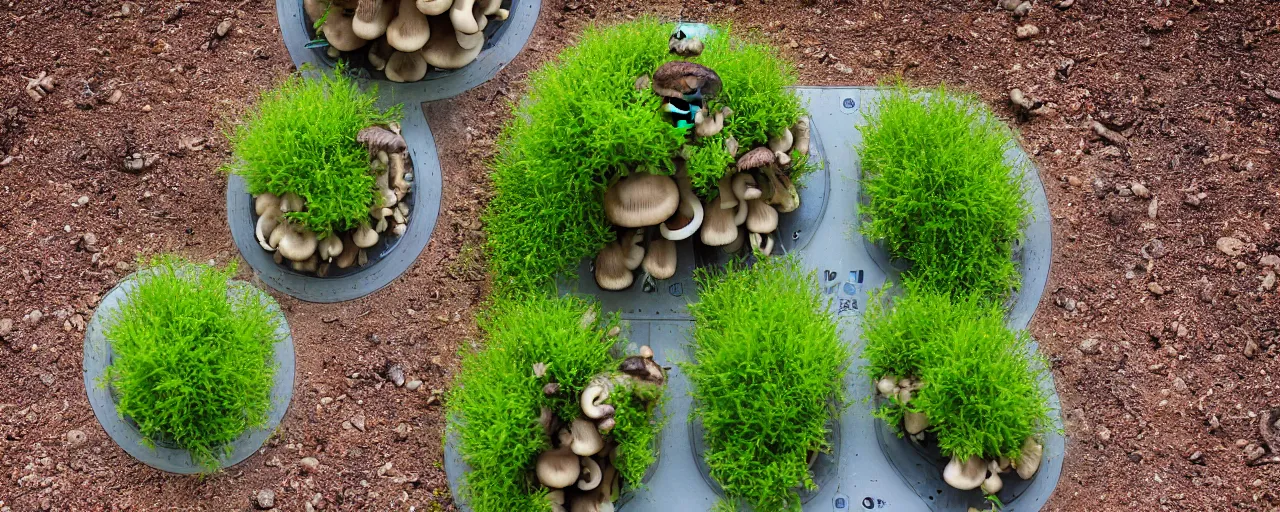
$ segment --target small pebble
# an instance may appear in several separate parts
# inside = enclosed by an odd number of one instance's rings
[[[418,389],[423,383],[421,380],[415,380],[408,381],[405,386],[408,390],[413,391]]]
[[[1081,342],[1079,346],[1080,351],[1086,354],[1096,354],[1100,352],[1100,341],[1094,338],[1088,338]]]
[[[255,498],[255,503],[258,508],[264,510],[268,510],[274,508],[275,492],[269,489],[264,489],[257,492]]]
[[[1161,296],[1165,293],[1165,289],[1159,284],[1155,282],[1150,282],[1147,287],[1149,291],[1153,294],[1157,296]]]
[[[311,457],[304,457],[299,463],[304,473],[313,473],[317,472],[320,466],[318,459]]]
[[[76,201],[75,205],[80,206],[84,206],[88,204],[90,200],[87,196],[80,196]]]
[[[70,448],[75,448],[81,446],[87,442],[87,436],[85,432],[77,429],[74,429],[67,432],[66,437],[66,442]]]
[[[361,432],[365,432],[366,428],[366,418],[363,412],[360,412],[353,416],[350,421],[351,425]]]
[[[217,37],[221,38],[226,36],[234,25],[233,19],[226,19],[217,25],[215,32]]]
[[[1015,33],[1016,40],[1024,40],[1039,35],[1041,32],[1039,28],[1034,25],[1028,24],[1017,27]]]
[[[12,319],[8,318],[0,319],[0,338],[6,337],[13,331],[13,327],[14,323]]]
[[[1158,198],[1153,197],[1150,201],[1147,211],[1149,218],[1153,219],[1157,219],[1158,205]]]
[[[1259,264],[1265,267],[1270,267],[1280,269],[1280,256],[1275,255],[1271,254],[1268,254],[1261,257],[1259,261]]]
[[[394,431],[395,432],[395,436],[398,441],[403,441],[407,439],[411,429],[407,423],[402,422],[397,425]]]
[[[1245,243],[1238,239],[1233,237],[1221,237],[1216,242],[1216,247],[1226,255],[1234,257],[1243,254],[1245,249]]]
[[[1275,271],[1269,270],[1263,275],[1262,279],[1261,288],[1266,291],[1269,291],[1275,289],[1277,277]]]
[[[1140,198],[1146,199],[1151,197],[1151,193],[1145,186],[1140,183],[1133,183],[1130,188],[1134,195]]]
[[[1080,187],[1083,183],[1081,179],[1077,177],[1073,176],[1067,176],[1067,183],[1074,187]]]

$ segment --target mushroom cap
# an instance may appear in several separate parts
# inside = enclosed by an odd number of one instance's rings
[[[655,279],[661,280],[670,278],[674,275],[677,260],[675,243],[665,238],[650,239],[643,263],[643,269]]]
[[[378,233],[372,229],[368,223],[364,223],[352,234],[352,239],[354,246],[360,249],[371,247],[376,244],[378,240]]]
[[[473,8],[475,4],[475,0],[455,0],[449,10],[449,20],[456,31],[469,34],[474,34],[480,30]]]
[[[468,34],[461,32],[455,32],[459,47],[468,50],[473,49],[484,44],[485,37],[483,32],[477,32],[473,34]]]
[[[428,65],[419,52],[408,53],[395,50],[388,59],[384,71],[388,80],[395,82],[414,82],[422,80],[428,71]],[[403,144],[403,138],[400,143]]]
[[[453,0],[416,0],[415,3],[417,9],[424,14],[430,16],[436,16],[444,13],[453,5]]]
[[[331,234],[323,239],[319,240],[317,250],[317,254],[320,259],[326,262],[331,262],[343,252],[343,243],[340,237],[335,234]]]
[[[1003,487],[1003,483],[998,473],[992,472],[982,483],[980,487],[985,494],[997,494]]]
[[[282,212],[290,212],[301,211],[306,206],[304,201],[297,193],[289,192],[280,197],[279,208]]]
[[[259,217],[255,225],[255,235],[260,245],[264,250],[271,251],[275,251],[277,247],[269,242],[269,237],[281,223],[283,218],[283,213],[278,208],[272,207]]]
[[[674,214],[679,206],[680,197],[677,185],[670,177],[642,172],[635,172],[621,179],[607,190],[604,199],[605,212],[610,222],[619,226],[633,228],[649,226],[659,224]]]
[[[580,472],[576,487],[583,491],[589,491],[595,489],[601,484],[602,478],[601,466],[593,459],[584,455],[580,460]]]
[[[923,413],[907,411],[904,417],[904,423],[907,433],[914,435],[923,432],[929,425],[929,420],[926,414]]]
[[[762,196],[762,192],[756,183],[755,177],[748,173],[738,173],[733,176],[731,189],[733,193],[738,199],[743,200],[757,199]]]
[[[789,129],[784,129],[780,134],[770,137],[767,143],[769,149],[776,153],[779,152],[786,153],[792,148],[793,142],[793,135]]]
[[[283,257],[297,262],[306,261],[314,255],[318,244],[317,238],[315,233],[303,226],[296,226],[292,224],[287,224],[288,228],[276,247],[279,252]]]
[[[364,46],[368,41],[356,35],[353,29],[353,17],[345,15],[341,8],[332,5],[324,24],[321,29],[324,37],[329,43],[332,48],[343,52],[355,50]]]
[[[546,451],[539,455],[536,464],[536,474],[540,483],[549,488],[558,489],[564,488],[574,484],[578,479],[580,472],[580,465],[579,457],[572,452],[567,445],[556,449]]]
[[[652,80],[652,90],[658,95],[671,98],[681,98],[686,94],[690,94],[700,91],[704,99],[710,99],[717,95],[721,87],[721,80],[717,73],[709,68],[692,62],[678,60],[665,63],[654,72]]]
[[[595,269],[594,273],[596,282],[601,289],[615,291],[625,289],[633,283],[634,279],[631,269],[627,269],[627,259],[629,251],[618,243],[614,242],[607,245],[598,255],[595,261]]]
[[[580,418],[575,418],[570,425],[570,430],[572,435],[571,450],[577,455],[584,457],[588,457],[596,454],[600,452],[604,445],[604,440],[597,429],[594,423],[586,419]]]
[[[758,251],[763,256],[767,256],[771,255],[774,244],[772,236],[767,234],[762,235],[758,233],[750,232],[748,237],[753,251]]]
[[[747,170],[757,168],[775,162],[775,154],[768,147],[762,146],[752,149],[737,159],[736,166],[739,170]]]
[[[810,137],[809,117],[805,116],[801,116],[791,128],[794,140],[793,149],[798,153],[802,155],[809,155]]]
[[[343,246],[342,250],[336,258],[335,265],[339,268],[347,268],[352,266],[356,261],[360,248],[356,246],[350,233],[346,233],[341,236]]]
[[[386,30],[386,37],[389,44],[398,51],[409,53],[420,51],[428,41],[433,29],[428,21],[428,17],[416,8],[415,0],[400,0],[398,13]]]
[[[980,457],[972,456],[964,460],[953,457],[944,469],[943,474],[944,482],[959,490],[970,490],[979,487],[985,479],[987,474],[987,468],[985,463]]]
[[[729,254],[733,254],[739,252],[748,239],[748,234],[743,227],[739,226],[737,229],[738,234],[734,241],[721,247],[723,251]]]
[[[606,386],[598,383],[592,383],[582,391],[580,398],[580,407],[587,418],[598,420],[609,416],[614,412],[614,408],[609,405],[599,403],[609,397],[609,391]]]
[[[323,16],[327,9],[327,2],[324,0],[304,0],[303,2],[304,12],[309,23],[313,23]]]
[[[390,56],[395,50],[389,45],[384,37],[378,37],[369,48],[367,54],[368,59],[371,65],[377,70],[384,70]]]
[[[640,267],[644,258],[645,250],[641,243],[644,237],[644,231],[637,229],[632,231],[628,234],[624,233],[623,238],[619,241],[627,251],[627,255],[625,265],[628,270],[634,270]]]
[[[374,125],[365,128],[359,131],[356,137],[357,141],[371,150],[380,151],[384,151],[390,153],[397,153],[405,151],[407,146],[404,137],[382,126]]]
[[[359,0],[353,17],[352,28],[356,36],[366,40],[374,40],[382,36],[385,32],[396,11],[396,7],[393,3],[394,0]]]
[[[749,231],[756,233],[770,233],[777,229],[778,221],[778,212],[771,206],[760,199],[753,199],[748,201],[748,210],[746,226]]]
[[[1037,472],[1040,465],[1043,453],[1043,446],[1037,442],[1032,437],[1028,437],[1024,441],[1019,457],[1014,464],[1020,477],[1025,480],[1029,480]]]
[[[262,216],[269,210],[278,210],[281,200],[279,196],[268,192],[260,194],[254,198],[255,211],[257,215]]]
[[[897,378],[892,375],[886,375],[878,380],[876,383],[876,387],[878,392],[886,397],[895,395],[897,392]]]
[[[738,238],[738,230],[733,220],[734,215],[733,210],[720,208],[721,197],[717,196],[704,205],[704,220],[700,232],[700,238],[703,244],[710,246],[723,246],[731,243]]]
[[[440,17],[432,18],[432,36],[422,49],[423,56],[427,63],[435,67],[443,69],[458,69],[474,61],[484,46],[478,45],[471,49],[466,49],[461,46],[456,33],[463,31],[449,27],[449,21]],[[450,10],[450,14],[458,6],[457,2]]]

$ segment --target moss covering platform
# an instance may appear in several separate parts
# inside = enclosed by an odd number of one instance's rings
[[[959,491],[944,484],[941,474],[947,460],[895,435],[872,413],[874,388],[860,370],[865,363],[857,353],[863,312],[871,291],[898,279],[899,272],[884,253],[859,235],[859,128],[875,116],[872,110],[882,90],[874,88],[798,88],[812,118],[815,151],[822,156],[823,171],[814,174],[800,191],[802,207],[780,226],[781,251],[797,251],[805,267],[816,271],[819,284],[855,353],[845,386],[850,401],[832,437],[835,452],[819,458],[812,468],[818,491],[801,493],[804,511],[966,511],[970,506],[986,508],[981,491]],[[718,488],[697,459],[702,450],[698,422],[690,416],[689,380],[676,363],[690,360],[693,324],[687,306],[698,299],[692,276],[695,266],[721,264],[717,258],[696,255],[690,244],[681,244],[676,276],[647,287],[642,281],[619,293],[596,289],[589,260],[582,263],[577,282],[562,284],[563,291],[589,294],[599,298],[605,311],[620,311],[627,325],[624,335],[630,343],[651,345],[660,364],[670,368],[665,428],[661,434],[660,458],[646,487],[625,498],[617,510],[628,512],[698,512],[710,510],[720,499]],[[1007,161],[1026,166],[1025,197],[1034,210],[1024,230],[1025,242],[1014,250],[1022,280],[1022,289],[1009,300],[1007,322],[1011,329],[1026,329],[1045,288],[1051,256],[1050,218],[1045,194],[1035,166],[1020,147],[1006,152]],[[1051,380],[1041,383],[1051,397],[1054,424],[1044,439],[1044,457],[1038,473],[1029,482],[1010,478],[998,496],[1008,511],[1037,511],[1048,500],[1061,474],[1065,444],[1060,431],[1060,406]],[[466,469],[452,440],[447,443],[445,466],[455,496]],[[461,499],[460,510],[470,510]]]

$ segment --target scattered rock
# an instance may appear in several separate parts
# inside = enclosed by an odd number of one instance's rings
[[[405,386],[408,390],[413,391],[417,390],[424,383],[420,380],[415,379],[407,382]]]
[[[1143,459],[1141,452],[1135,451],[1128,454],[1127,456],[1130,461],[1136,463],[1140,463]]]
[[[1161,285],[1155,282],[1151,282],[1146,286],[1151,294],[1158,296],[1162,296],[1166,291]]]
[[[1280,269],[1280,256],[1275,255],[1271,254],[1268,254],[1261,257],[1259,261],[1260,266],[1269,267]]]
[[[366,418],[364,412],[359,412],[351,418],[350,422],[352,426],[361,432],[365,432],[366,428]]]
[[[1042,113],[1042,109],[1044,102],[1038,98],[1027,95],[1017,88],[1010,90],[1008,94],[1010,103],[1014,106],[1015,111],[1024,116],[1032,116]]]
[[[1198,450],[1192,453],[1188,458],[1189,461],[1196,464],[1203,465],[1205,464],[1203,457],[1203,453]]]
[[[225,19],[216,26],[215,31],[215,35],[219,38],[225,38],[234,25],[234,20],[230,19]]]
[[[854,70],[849,66],[841,62],[837,62],[832,67],[841,73],[846,74],[852,74]]]
[[[1130,185],[1130,189],[1134,195],[1140,198],[1146,199],[1151,197],[1151,194],[1148,188],[1142,184],[1136,182]]]
[[[27,324],[31,325],[35,325],[39,323],[43,317],[43,313],[38,308],[29,312],[23,319]]]
[[[67,444],[69,448],[76,448],[83,445],[87,442],[87,436],[85,432],[77,429],[74,429],[67,432],[65,436]]]
[[[52,374],[48,373],[42,373],[39,377],[40,381],[45,385],[51,387],[55,384],[55,378]]]
[[[124,159],[122,168],[124,172],[135,174],[140,172],[153,166],[155,162],[159,159],[159,155],[149,154],[145,156],[140,153],[135,153]]]
[[[1082,353],[1091,355],[1100,353],[1100,342],[1095,338],[1089,338],[1082,341],[1079,346],[1079,349]]]
[[[1067,176],[1067,183],[1074,187],[1080,187],[1083,183],[1081,179],[1077,177],[1073,176]]]
[[[1269,291],[1275,288],[1277,279],[1275,271],[1267,270],[1264,274],[1261,279],[1261,289],[1265,291]]]
[[[1250,443],[1244,447],[1244,453],[1246,462],[1253,462],[1261,458],[1266,454],[1266,450],[1262,447],[1254,443]]]
[[[301,468],[304,473],[316,473],[320,466],[320,462],[315,457],[303,457],[299,463]]]
[[[403,386],[405,382],[404,371],[402,366],[398,364],[388,364],[383,375],[396,386],[399,387]]]
[[[1015,31],[1015,38],[1018,40],[1025,40],[1039,35],[1041,32],[1037,26],[1029,24],[1025,24],[1017,27]]]
[[[4,338],[8,336],[13,331],[13,327],[14,323],[12,319],[8,318],[0,319],[0,338]]]
[[[1194,207],[1198,207],[1201,203],[1201,198],[1196,194],[1187,194],[1184,198],[1184,204]]]
[[[1271,451],[1275,453],[1280,453],[1280,407],[1275,407],[1262,412],[1259,422],[1260,434],[1265,444],[1270,447]]]
[[[1150,260],[1155,259],[1159,259],[1167,253],[1165,247],[1160,239],[1152,239],[1140,249],[1143,257]]]
[[[1104,426],[1099,426],[1097,433],[1099,439],[1104,442],[1109,442],[1112,437],[1112,432],[1108,428]]]
[[[1238,239],[1233,237],[1221,237],[1216,241],[1216,245],[1219,250],[1228,256],[1235,257],[1242,255],[1245,250],[1245,243]]]
[[[255,500],[255,504],[259,509],[266,510],[274,508],[275,492],[269,489],[262,489],[256,493]]]
[[[1147,213],[1150,219],[1156,219],[1157,217],[1159,201],[1157,197],[1152,197],[1150,201],[1147,209]]]
[[[119,103],[123,98],[123,93],[120,89],[116,89],[111,92],[105,101],[108,104],[114,105]]]
[[[1026,16],[1030,11],[1033,5],[1029,2],[1024,1],[1017,6],[1013,11],[1013,15],[1017,18],[1021,18]]]
[[[394,429],[396,441],[403,441],[407,440],[408,436],[411,431],[411,427],[407,423],[402,422],[397,425],[398,426]]]
[[[1268,88],[1263,91],[1266,95],[1266,96],[1273,100],[1273,101],[1280,102],[1280,90]]]
[[[1127,146],[1127,139],[1122,135],[1108,128],[1100,122],[1093,121],[1090,128],[1100,137],[1110,143],[1117,146],[1123,147]]]
[[[1184,380],[1180,377],[1176,377],[1173,381],[1172,385],[1174,390],[1180,394],[1186,394],[1188,391],[1188,387]]]
[[[1054,8],[1055,7],[1061,10],[1066,10],[1073,6],[1076,0],[1055,0]]]

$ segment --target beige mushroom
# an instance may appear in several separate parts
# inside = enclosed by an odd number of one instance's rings
[[[394,0],[359,0],[353,16],[352,29],[356,36],[366,40],[375,40],[384,34],[396,11],[396,7],[393,3]]]
[[[767,144],[768,148],[776,154],[779,153],[787,153],[792,148],[793,140],[793,135],[789,129],[785,129],[779,134],[774,136],[769,139]]]
[[[499,8],[493,15],[494,19],[501,21],[507,20],[510,13],[508,9],[503,8]]]
[[[725,149],[728,154],[732,157],[736,158],[739,147],[737,139],[732,136],[730,136],[725,139],[724,144]]]
[[[319,259],[325,262],[331,262],[343,252],[344,248],[341,238],[336,234],[331,234],[318,242],[317,253]]]
[[[625,289],[633,284],[634,278],[631,269],[626,268],[629,254],[629,250],[620,243],[615,241],[605,246],[596,257],[594,275],[597,284],[601,289],[615,291]]]
[[[280,212],[295,212],[302,211],[305,206],[304,200],[297,194],[290,192],[288,192],[281,197],[279,205]]]
[[[323,17],[328,7],[328,3],[324,0],[304,0],[303,2],[304,12],[309,23],[311,24]]]
[[[386,31],[386,37],[389,44],[398,51],[409,53],[420,51],[427,43],[432,31],[427,16],[417,9],[414,0],[400,0],[398,13],[389,25]]]
[[[330,7],[324,24],[321,28],[324,37],[329,43],[331,48],[343,52],[352,51],[362,47],[368,42],[355,34],[352,27],[353,17],[346,15],[340,7],[335,5]]]
[[[897,381],[897,377],[892,375],[886,375],[878,380],[876,383],[876,390],[882,395],[887,397],[896,395],[898,390]]]
[[[398,134],[387,128],[379,125],[374,125],[362,129],[357,133],[356,140],[371,151],[378,151],[380,161],[382,155],[388,152],[393,153],[398,153],[406,150],[407,145],[402,135]]]
[[[604,199],[605,213],[611,223],[622,227],[635,228],[655,225],[664,221],[675,213],[680,204],[680,194],[676,183],[670,177],[640,172],[634,172],[621,179],[607,190]]]
[[[458,32],[469,34],[474,34],[480,30],[476,17],[473,13],[473,7],[476,0],[455,0],[449,11],[449,20],[452,24],[453,28]]]
[[[1017,473],[1023,480],[1029,480],[1038,470],[1040,466],[1043,453],[1043,446],[1037,442],[1033,437],[1029,437],[1024,440],[1019,457],[1013,464],[1017,471]]]
[[[762,192],[757,185],[754,177],[748,173],[738,173],[733,176],[731,188],[733,195],[742,200],[758,199],[762,196]]]
[[[470,63],[476,59],[484,45],[477,45],[473,48],[467,49],[462,47],[456,32],[465,32],[461,30],[454,31],[450,28],[447,20],[442,17],[433,17],[432,22],[432,36],[423,48],[422,53],[426,62],[432,66],[443,69],[458,69]],[[454,5],[450,10],[451,14],[459,6],[456,1]],[[476,23],[473,18],[472,23]]]
[[[691,237],[701,226],[704,220],[704,209],[696,194],[693,192],[690,178],[681,170],[676,179],[678,186],[680,201],[676,215],[659,225],[659,232],[662,237],[668,240],[681,240]],[[682,226],[678,225],[687,218],[688,222]],[[676,225],[676,229],[671,228]]]
[[[435,16],[445,13],[453,5],[453,0],[416,0],[416,7],[418,11],[428,16]]]
[[[280,197],[268,192],[259,195],[254,198],[255,211],[258,216],[265,215],[268,210],[278,210],[281,201]]]
[[[727,173],[717,181],[718,195],[724,198],[720,203],[723,208],[732,208],[737,206],[738,202],[738,196],[734,193],[733,182],[736,177],[741,174],[735,173],[733,174]]]
[[[544,452],[538,456],[536,463],[536,474],[540,483],[548,488],[559,489],[573,485],[578,479],[580,472],[580,458],[572,452],[569,446],[565,444],[558,448]]]
[[[394,210],[383,207],[371,209],[371,217],[375,220],[374,229],[375,232],[380,233],[385,232],[389,226],[389,221],[387,217],[392,215]]]
[[[771,256],[774,245],[773,239],[771,235],[751,232],[748,236],[752,250],[762,256]]]
[[[784,175],[778,174],[773,166],[767,166],[762,170],[770,184],[770,194],[763,197],[767,203],[777,206],[779,212],[785,213],[793,211],[799,206],[799,197],[798,192],[790,178]]]
[[[987,494],[997,494],[1003,487],[1003,482],[997,472],[990,472],[989,476],[983,481],[980,487],[983,492]]]
[[[425,76],[429,67],[420,52],[410,52],[394,51],[387,61],[384,71],[388,80],[403,83],[421,81]]]
[[[615,408],[611,405],[601,403],[609,398],[609,387],[606,383],[593,381],[584,389],[580,397],[580,407],[587,418],[598,420],[611,416],[615,413]]]
[[[775,160],[778,166],[784,168],[788,168],[790,165],[792,160],[788,153],[782,152],[775,152]]]
[[[374,246],[378,241],[379,236],[375,230],[371,228],[368,223],[363,223],[355,231],[352,236],[352,240],[355,247],[362,249],[368,248]]]
[[[808,155],[810,150],[810,131],[809,118],[806,116],[801,116],[791,128],[794,140],[793,149],[799,154],[804,155]]]
[[[733,218],[733,222],[735,226],[740,226],[744,225],[749,213],[749,201],[740,201],[738,207],[735,211]]]
[[[482,8],[481,7],[480,13],[485,16],[496,16],[501,10],[501,0],[481,0],[480,4]],[[472,7],[474,11],[476,8]],[[483,30],[484,26],[480,28]]]
[[[758,168],[775,162],[775,154],[767,147],[762,146],[755,148],[738,158],[736,162],[736,167],[740,170],[746,170]]]
[[[460,32],[455,32],[459,47],[465,50],[470,50],[482,45],[485,40],[485,36],[483,32],[477,32],[473,34],[468,34]]]
[[[385,38],[380,37],[370,45],[367,54],[367,58],[374,69],[380,71],[385,70],[388,61],[390,57],[395,51],[387,42]]]
[[[576,418],[571,422],[570,429],[572,436],[571,449],[575,454],[585,458],[596,454],[600,452],[604,445],[604,440],[594,423],[582,418]]]
[[[311,256],[301,261],[291,260],[291,266],[295,271],[309,273],[314,273],[318,271],[318,258],[314,252]]]
[[[760,199],[748,200],[748,206],[749,210],[747,215],[746,226],[749,231],[756,233],[770,233],[777,229],[778,221],[778,212],[771,206]]]
[[[674,275],[677,261],[675,243],[671,240],[663,238],[655,238],[650,240],[643,263],[644,270],[655,279],[659,280],[668,279]]]
[[[724,246],[734,241],[738,236],[738,231],[734,221],[733,210],[725,209],[720,207],[721,196],[717,196],[704,206],[704,221],[699,232],[702,243],[709,246]]]
[[[987,470],[985,462],[979,457],[972,456],[965,460],[953,457],[943,470],[943,477],[945,482],[955,488],[961,490],[971,490],[979,487],[986,478]]]
[[[634,270],[640,267],[643,261],[645,251],[642,244],[644,237],[643,230],[637,229],[624,233],[619,242],[623,245],[627,252],[625,265],[628,270]]]
[[[343,269],[348,268],[355,264],[360,249],[354,243],[350,234],[343,234],[341,238],[343,246],[341,253],[336,258],[335,264],[338,268]]]
[[[318,243],[316,234],[306,227],[283,221],[272,234],[273,244],[284,258],[294,261],[305,261],[315,254]],[[277,240],[276,233],[281,232],[281,236]]]
[[[926,414],[923,413],[907,411],[904,416],[904,425],[908,434],[914,435],[923,432],[929,425],[929,420]]]
[[[547,493],[546,498],[551,504],[551,512],[567,512],[564,506],[565,502],[565,492],[558,489]]]
[[[723,129],[724,117],[723,111],[717,112],[713,115],[708,115],[705,109],[698,111],[695,115],[694,123],[695,127],[694,132],[697,137],[709,137],[718,133]]]
[[[721,248],[725,253],[732,254],[738,253],[747,243],[748,239],[748,234],[745,230],[745,228],[739,227],[737,229],[737,235],[733,241]]]
[[[272,207],[259,217],[255,225],[255,235],[261,247],[267,251],[275,251],[276,247],[268,242],[270,236],[283,220],[283,213],[277,207]]]
[[[602,476],[600,465],[590,457],[584,456],[580,458],[580,472],[577,481],[577,488],[583,491],[589,491],[595,489],[601,484]],[[591,431],[599,435],[592,426]]]

